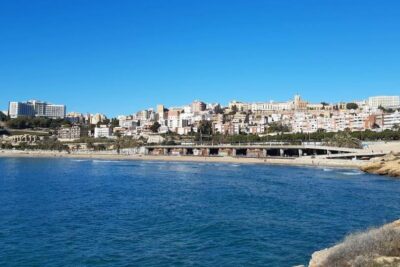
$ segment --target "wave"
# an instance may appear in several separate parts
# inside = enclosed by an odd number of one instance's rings
[[[116,160],[92,160],[93,163],[119,163],[122,161]]]
[[[354,171],[355,172],[341,172],[341,174],[351,176],[364,174],[362,172],[358,172]]]

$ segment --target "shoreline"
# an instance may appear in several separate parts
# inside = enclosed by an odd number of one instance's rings
[[[184,156],[140,155],[113,154],[99,153],[70,153],[72,154],[54,151],[14,151],[0,150],[0,157],[17,158],[65,158],[88,159],[113,160],[132,160],[155,161],[186,162],[199,162],[222,163],[249,164],[279,165],[284,166],[298,166],[321,167],[349,168],[358,169],[366,162],[359,161],[335,159],[313,158],[306,157],[298,158],[257,158],[235,157],[218,157],[190,156]]]

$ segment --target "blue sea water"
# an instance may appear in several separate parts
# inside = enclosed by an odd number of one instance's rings
[[[355,170],[351,170],[276,166],[199,163],[49,159],[0,158],[0,266],[290,266],[307,263],[312,252],[332,245],[348,233],[389,222],[400,217],[400,180],[364,174]]]

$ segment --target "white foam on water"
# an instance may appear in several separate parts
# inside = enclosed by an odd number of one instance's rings
[[[122,161],[114,160],[92,160],[93,163],[118,163]]]
[[[341,172],[341,174],[351,176],[357,175],[361,175],[363,173],[361,172]]]

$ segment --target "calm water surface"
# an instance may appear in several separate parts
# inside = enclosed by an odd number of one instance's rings
[[[356,170],[321,169],[293,167],[199,163],[186,163],[53,159],[0,158],[0,266],[288,266],[307,263],[312,252],[335,243],[348,233],[384,223],[400,217],[400,180],[362,174]]]

